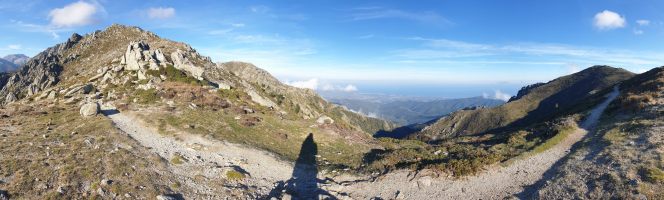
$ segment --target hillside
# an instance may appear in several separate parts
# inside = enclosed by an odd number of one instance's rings
[[[224,197],[251,199],[267,195],[278,181],[288,181],[274,177],[290,176],[282,171],[273,176],[264,176],[252,170],[270,171],[264,166],[257,168],[257,164],[266,164],[250,155],[277,157],[287,168],[301,156],[300,148],[305,139],[314,138],[322,168],[329,173],[360,167],[363,154],[377,145],[371,136],[374,132],[394,128],[391,123],[357,114],[327,102],[310,90],[295,88],[281,83],[265,71],[249,63],[233,62],[216,64],[186,44],[168,40],[136,27],[113,25],[103,30],[84,35],[73,34],[67,41],[49,48],[33,57],[16,73],[4,75],[0,87],[0,108],[4,145],[0,154],[0,161],[13,163],[1,172],[2,188],[8,188],[11,196],[18,198],[45,198],[59,195],[63,198],[115,198],[122,195],[127,198],[151,198],[159,194],[183,194],[188,197],[214,199]],[[137,128],[146,134],[157,134],[164,141],[183,144],[166,152],[154,152],[152,140],[134,140]],[[251,153],[237,154],[233,157],[216,155],[207,159],[221,159],[214,162],[204,161],[200,154],[225,145],[235,146]],[[49,173],[35,172],[31,174],[24,170],[42,165],[23,161],[48,159]],[[81,162],[61,162],[51,160],[55,157],[81,160]],[[156,173],[143,173],[145,166],[155,165]],[[45,187],[24,187],[36,179]],[[96,165],[95,157],[104,162],[103,168]],[[90,149],[90,154],[77,154],[84,149]],[[29,146],[21,145],[27,140],[35,141]],[[193,142],[181,143],[192,138],[200,138]],[[41,152],[46,145],[46,158]],[[79,173],[80,167],[90,169]],[[141,164],[138,168],[129,163]],[[60,145],[73,143],[77,146]]]
[[[17,68],[18,70],[18,66],[12,62],[5,60],[1,58],[0,59],[0,73],[5,72],[11,72],[16,70]]]
[[[443,139],[463,135],[473,135],[493,131],[498,132],[505,129],[522,127],[531,124],[545,121],[565,112],[594,94],[633,76],[631,72],[622,69],[605,66],[595,66],[576,73],[558,78],[543,84],[523,88],[518,95],[505,104],[494,108],[458,111],[440,119],[431,125],[427,126],[419,133],[413,136],[425,141]]]
[[[428,101],[404,100],[399,100],[384,102],[379,102],[360,99],[330,99],[330,101],[336,104],[342,105],[352,110],[369,115],[375,116],[387,120],[391,121],[400,125],[406,125],[418,123],[423,123],[440,117],[448,114],[452,112],[466,108],[479,107],[492,107],[500,105],[505,102],[493,99],[488,99],[480,97],[471,97],[469,98],[432,100]]]
[[[21,66],[25,64],[31,58],[23,54],[11,54],[3,57],[1,58],[3,59],[13,63],[17,66]]]
[[[564,161],[556,168],[550,169],[551,176],[531,186],[529,190],[520,195],[524,198],[589,199],[604,199],[608,198],[631,199],[660,199],[664,197],[662,190],[664,186],[664,167],[661,161],[663,142],[664,124],[662,120],[664,113],[664,67],[658,67],[621,83],[621,94],[616,101],[609,106],[609,111],[606,116],[602,117],[596,132],[585,138],[582,145],[577,149],[571,152],[569,158]]]

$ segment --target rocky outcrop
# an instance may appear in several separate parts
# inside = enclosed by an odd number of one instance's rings
[[[192,75],[194,77],[200,80],[202,80],[204,71],[205,71],[203,67],[195,66],[189,59],[189,58],[192,54],[188,52],[185,52],[179,49],[172,53],[171,54],[171,59],[175,68],[181,70],[185,71]]]
[[[65,51],[71,48],[81,40],[82,36],[74,33],[67,41],[50,48],[40,53],[26,63],[23,67],[8,78],[0,90],[0,97],[0,104],[5,104],[16,101],[20,99],[34,95],[45,89],[54,85],[60,81],[59,76],[63,69],[62,63],[66,62],[62,58]]]
[[[539,87],[543,85],[545,85],[545,83],[536,83],[534,84],[528,85],[521,88],[518,92],[516,96],[512,96],[509,100],[508,102],[511,102],[520,99],[534,89]]]
[[[140,80],[149,79],[146,75],[147,70],[159,70],[160,66],[164,67],[169,64],[161,50],[151,51],[150,46],[146,43],[142,41],[138,41],[136,42],[132,42],[128,45],[125,53],[120,59],[120,63],[124,69],[132,71],[137,71],[137,75]],[[121,69],[116,71],[123,70]]]

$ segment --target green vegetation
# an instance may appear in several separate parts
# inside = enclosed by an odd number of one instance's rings
[[[416,170],[423,169],[431,169],[448,173],[458,177],[475,174],[490,165],[510,160],[516,157],[530,155],[543,152],[559,143],[573,131],[576,130],[576,126],[571,125],[568,119],[562,119],[553,123],[544,123],[536,125],[531,128],[510,132],[472,136],[462,136],[441,141],[433,144],[429,144],[416,140],[401,140],[381,138],[381,145],[386,148],[382,150],[374,149],[365,155],[364,162],[368,165],[363,170],[369,172],[378,172],[382,173],[403,168]]]
[[[557,132],[557,134],[551,138],[550,138],[541,144],[537,146],[532,150],[531,151],[532,154],[537,154],[545,151],[555,146],[561,142],[569,135],[578,129],[576,126],[563,126],[558,128]]]
[[[242,173],[234,170],[230,170],[226,172],[226,179],[230,181],[238,181],[243,180],[246,176]]]
[[[177,82],[188,83],[192,85],[198,85],[202,86],[209,85],[208,81],[203,80],[199,80],[191,76],[189,76],[184,72],[180,70],[175,68],[174,66],[169,64],[163,70],[162,74],[166,76],[166,80],[169,81],[173,81]]]
[[[652,183],[663,183],[664,181],[664,171],[658,168],[654,167],[643,167],[642,171],[643,169],[644,180],[648,181]]]
[[[144,104],[148,104],[153,103],[158,100],[159,100],[159,96],[156,89],[150,89],[146,90],[138,89],[134,91],[134,93],[133,97],[137,99],[137,103]]]

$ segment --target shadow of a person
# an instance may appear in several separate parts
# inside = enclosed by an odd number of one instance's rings
[[[337,199],[326,191],[318,187],[318,183],[322,181],[317,178],[318,171],[317,166],[316,156],[318,153],[317,145],[314,140],[313,134],[311,132],[302,143],[299,155],[296,161],[291,178],[285,182],[279,182],[269,195],[271,197],[277,197],[282,198],[284,194],[282,191],[286,191],[287,194],[291,195],[293,199],[301,199],[305,200],[314,199],[320,199],[320,195],[324,195],[325,199]]]
[[[294,196],[304,199],[316,199],[318,187],[317,182],[317,175],[318,171],[317,167],[316,156],[318,153],[317,145],[314,140],[313,135],[311,132],[303,142],[301,147],[300,152],[295,164],[291,179],[287,187],[292,190]]]

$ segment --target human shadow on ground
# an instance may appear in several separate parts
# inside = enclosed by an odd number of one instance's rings
[[[296,161],[291,178],[285,182],[281,181],[277,183],[275,187],[269,194],[269,196],[263,199],[269,199],[273,197],[278,198],[283,198],[285,194],[289,195],[294,199],[321,199],[319,198],[328,199],[336,199],[335,197],[324,190],[318,187],[318,183],[323,182],[323,181],[317,178],[318,171],[317,166],[316,156],[318,153],[317,145],[314,140],[313,134],[310,133],[302,144],[299,155]]]

